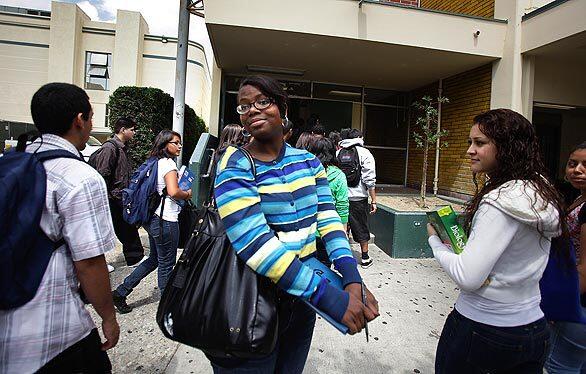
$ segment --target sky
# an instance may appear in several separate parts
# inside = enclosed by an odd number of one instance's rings
[[[137,11],[141,12],[149,26],[149,30],[150,34],[177,37],[179,0],[63,0],[63,2],[75,3],[94,21],[115,22],[116,14],[118,9]],[[210,69],[212,65],[213,53],[203,18],[191,15],[190,20],[190,32],[189,39],[198,42],[204,46]],[[0,4],[25,8],[50,10],[51,4],[51,0],[0,0]]]

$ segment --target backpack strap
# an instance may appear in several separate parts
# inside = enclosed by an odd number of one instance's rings
[[[33,153],[41,163],[42,162],[53,159],[60,158],[67,158],[76,159],[82,162],[86,162],[79,156],[74,154],[73,153],[63,149],[54,149],[56,150],[51,150]]]
[[[39,162],[43,162],[48,160],[60,158],[66,158],[75,159],[81,162],[85,162],[84,160],[72,153],[63,149],[56,149],[52,150],[33,153],[37,158]],[[54,242],[54,247],[53,245],[54,251],[62,245],[66,244],[65,240],[62,238]]]
[[[220,161],[221,157],[218,157],[218,159],[211,169],[210,174],[210,184],[207,196],[207,201],[204,202],[204,205],[208,205],[215,204],[215,200],[213,196],[215,177],[216,177],[217,165]],[[244,153],[245,157],[249,160],[253,174],[253,175],[256,180],[256,167],[252,155],[243,147],[238,146],[237,148]]]
[[[115,147],[116,151],[115,166],[113,167],[117,167],[119,161],[121,149],[116,142],[116,141],[111,138],[104,143],[108,142],[112,144]]]

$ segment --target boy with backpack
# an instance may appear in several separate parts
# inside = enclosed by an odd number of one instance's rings
[[[122,244],[122,249],[126,262],[128,266],[134,266],[144,259],[144,252],[138,231],[136,227],[125,222],[123,218],[122,197],[122,191],[129,186],[130,178],[132,170],[127,151],[127,144],[134,137],[136,124],[132,119],[122,117],[117,120],[114,125],[114,134],[112,138],[103,143],[100,149],[90,156],[88,163],[93,167],[103,176],[107,186],[111,215],[116,235]]]
[[[361,267],[366,268],[372,265],[372,260],[369,255],[368,250],[368,243],[370,239],[370,234],[368,226],[368,214],[373,215],[377,211],[375,186],[376,180],[375,160],[372,154],[364,145],[361,131],[357,129],[342,129],[341,134],[342,139],[339,145],[341,147],[337,154],[339,166],[346,176],[348,187],[349,208],[350,208],[349,224],[353,239],[360,244],[361,250]],[[370,203],[367,201],[370,195]]]
[[[26,147],[26,152],[12,152],[0,158],[0,259],[0,373],[60,373],[81,372],[104,373],[110,372],[111,364],[105,351],[115,346],[119,337],[119,329],[110,292],[110,285],[104,253],[115,248],[115,239],[108,204],[106,186],[102,177],[82,159],[79,151],[83,149],[92,129],[92,109],[87,94],[79,87],[64,83],[52,83],[42,86],[34,95],[31,102],[32,119],[42,136]],[[102,331],[106,340],[102,343],[96,327],[81,299],[79,286],[102,320]]]

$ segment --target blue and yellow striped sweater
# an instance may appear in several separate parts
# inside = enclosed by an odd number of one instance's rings
[[[249,160],[242,151],[234,147],[227,148],[218,165],[214,193],[219,212],[233,246],[239,257],[258,273],[268,277],[281,288],[290,294],[308,299],[340,322],[347,307],[348,295],[335,289],[303,263],[303,259],[313,255],[316,250],[315,235],[317,230],[323,239],[329,256],[336,268],[343,276],[345,285],[361,281],[356,261],[353,257],[339,217],[335,209],[325,170],[316,157],[307,151],[293,148],[285,144],[276,160],[269,162],[255,160],[256,178]]]

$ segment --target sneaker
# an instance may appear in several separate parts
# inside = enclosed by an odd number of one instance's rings
[[[126,297],[121,296],[115,289],[113,292],[112,290],[112,296],[114,305],[120,314],[125,314],[130,312],[134,309],[126,303]]]
[[[137,262],[131,265],[127,265],[130,267],[136,268],[138,266],[148,258],[148,256],[143,256],[143,258]]]
[[[109,273],[112,273],[115,269],[112,265],[108,264],[107,263],[107,268]]]
[[[365,258],[362,258],[361,260],[361,264],[362,268],[366,268],[370,267],[373,263],[373,260],[369,257]]]

